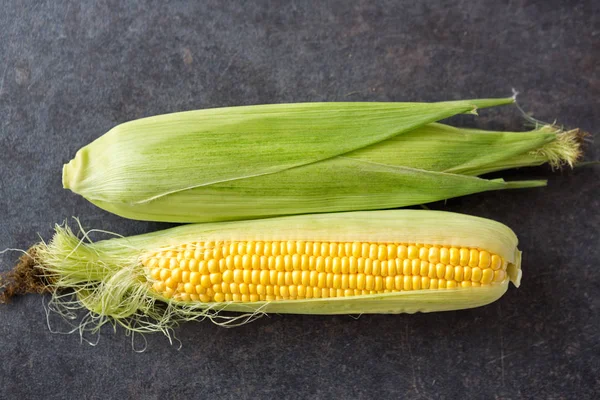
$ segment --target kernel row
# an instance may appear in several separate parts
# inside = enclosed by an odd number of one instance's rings
[[[185,293],[189,295],[203,295],[213,293],[253,295],[271,295],[278,296],[281,290],[289,290],[292,294],[299,293],[291,297],[333,297],[323,295],[328,291],[338,291],[336,293],[345,293],[346,296],[363,294],[427,289],[443,289],[447,288],[479,286],[490,284],[481,282],[465,281],[459,282],[451,280],[414,276],[400,276],[383,278],[370,276],[358,277],[354,279],[350,277],[344,278],[344,276],[335,275],[326,277],[326,281],[307,285],[288,282],[281,282],[266,284],[229,283],[221,281],[212,280],[208,282],[176,282],[170,278],[165,281],[154,282],[153,289],[161,294]]]
[[[416,245],[350,242],[343,243],[291,241],[273,242],[265,242],[242,241],[221,243],[207,242],[200,242],[183,245],[174,250],[167,250],[154,253],[149,258],[157,259],[159,263],[178,263],[183,260],[207,261],[211,259],[217,260],[238,256],[259,257],[296,256],[333,257],[352,257],[383,261],[397,259],[421,260],[430,262],[461,266],[500,269],[503,263],[501,257],[482,250],[465,248]]]
[[[348,274],[361,273],[385,276],[404,275],[418,275],[441,278],[450,274],[470,276],[472,270],[477,275],[479,271],[494,270],[493,268],[487,268],[463,266],[456,266],[440,263],[436,264],[417,259],[399,259],[384,261],[350,257],[336,257],[292,256],[286,255],[273,257],[259,256],[229,256],[218,261],[213,259],[207,261],[183,260],[176,262],[163,262],[164,258],[157,262],[149,261],[145,264],[154,271],[159,270],[186,271],[206,274],[230,271],[235,274],[257,274],[261,271],[300,272],[310,271]],[[507,265],[503,265],[500,270],[504,270]],[[450,276],[445,279],[452,279]]]
[[[502,282],[506,277],[506,270],[493,271],[489,268],[482,270],[478,267],[455,267],[425,263],[417,268],[404,268],[400,274],[384,274],[374,269],[349,274],[328,272],[308,271],[244,270],[237,269],[220,272],[205,272],[189,271],[178,268],[172,270],[164,268],[155,268],[150,271],[150,277],[155,281],[160,281],[171,287],[175,287],[180,283],[189,283],[206,287],[223,282],[227,284],[297,285],[350,289],[367,287],[372,284],[377,286],[381,282],[390,287],[393,282],[409,279],[437,279],[452,280],[460,282],[467,281],[488,284],[492,282]]]
[[[294,300],[301,299],[343,297],[389,293],[401,291],[393,289],[370,290],[366,289],[345,289],[325,288],[307,287],[300,285],[280,286],[264,285],[258,285],[254,288],[249,287],[244,291],[236,290],[221,291],[221,287],[206,288],[202,287],[190,288],[186,286],[184,291],[179,287],[175,289],[166,286],[158,282],[153,285],[154,290],[166,297],[182,301],[220,302],[227,301],[241,301],[245,302],[252,301]],[[429,283],[428,289],[440,290],[461,287],[481,286],[479,283],[469,282],[461,282],[432,279]],[[403,291],[426,289],[426,287],[415,286],[402,289]]]

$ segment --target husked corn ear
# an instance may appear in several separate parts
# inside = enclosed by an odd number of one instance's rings
[[[499,255],[475,248],[460,248],[407,243],[323,242],[290,240],[286,241],[193,242],[142,255],[141,262],[154,291],[160,296],[180,301],[223,302],[251,302],[358,296],[417,290],[443,290],[450,287],[462,288],[501,284],[507,279],[507,262]],[[462,259],[457,256],[461,253],[465,254]]]
[[[158,232],[84,244],[67,229],[59,227],[53,240],[34,249],[37,263],[51,279],[53,290],[73,288],[81,305],[94,313],[134,330],[141,324],[148,330],[164,330],[178,321],[202,318],[232,320],[218,314],[221,310],[241,312],[240,319],[267,312],[306,314],[406,313],[452,310],[483,306],[504,295],[510,281],[519,286],[521,259],[516,236],[508,227],[493,221],[459,214],[419,210],[391,210],[291,216],[257,220],[186,225]]]
[[[456,114],[473,112],[477,108],[513,103],[513,98],[430,103],[327,103],[283,104],[202,110],[151,117],[121,124],[79,151],[63,169],[63,186],[81,195],[99,207],[127,218],[171,222],[202,222],[246,219],[282,215],[394,208],[430,202],[490,190],[543,186],[545,181],[505,182],[501,179],[483,179],[475,177],[486,172],[550,162],[554,165],[575,160],[580,152],[574,132],[563,132],[555,127],[543,127],[530,132],[490,132],[450,127],[434,122]]]

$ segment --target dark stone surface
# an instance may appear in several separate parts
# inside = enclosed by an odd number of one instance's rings
[[[149,115],[204,107],[294,101],[425,101],[509,95],[512,87],[520,89],[522,106],[539,118],[598,133],[600,126],[600,2],[594,1],[523,0],[519,1],[282,1],[213,2],[82,1],[4,1],[0,19],[0,248],[26,248],[41,236],[49,240],[53,224],[78,215],[86,227],[104,229],[127,235],[154,230],[168,225],[128,221],[99,210],[81,198],[61,188],[61,166],[80,148],[118,123]],[[539,398],[592,399],[600,388],[599,168],[555,172],[545,167],[506,173],[509,178],[549,178],[548,188],[475,195],[430,206],[497,219],[511,226],[519,236],[524,254],[524,277],[521,289],[512,288],[500,301],[484,308],[435,314],[349,317],[271,316],[237,329],[222,329],[208,322],[187,324],[175,331],[184,347],[182,351],[158,334],[147,337],[147,351],[135,354],[122,330],[103,329],[97,347],[79,343],[79,336],[49,333],[41,296],[26,296],[0,308],[0,399],[125,398],[163,399],[190,398],[403,398]],[[481,118],[463,117],[461,123],[487,128],[520,129],[523,121],[513,108],[481,112]],[[19,254],[11,252],[0,256],[1,270],[8,270]],[[600,159],[599,141],[589,144],[586,159]]]

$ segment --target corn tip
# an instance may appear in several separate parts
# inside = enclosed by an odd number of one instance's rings
[[[516,249],[515,255],[515,259],[514,263],[508,264],[507,268],[507,272],[510,280],[517,288],[520,286],[522,275],[521,265],[522,257],[522,252]]]

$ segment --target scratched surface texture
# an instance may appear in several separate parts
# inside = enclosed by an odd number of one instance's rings
[[[600,2],[592,1],[525,0],[521,1],[253,1],[154,2],[138,1],[13,1],[3,1],[0,29],[0,248],[26,248],[40,237],[50,238],[53,224],[78,215],[86,228],[98,228],[129,235],[168,227],[164,224],[127,221],[102,211],[61,187],[61,166],[80,148],[118,123],[155,114],[208,107],[277,102],[320,101],[425,101],[510,95],[513,87],[521,91],[520,104],[535,117],[598,133],[600,129]],[[294,399],[520,399],[593,399],[600,389],[599,167],[555,172],[543,167],[504,173],[510,179],[546,178],[550,185],[544,189],[481,194],[434,204],[430,207],[497,219],[511,226],[519,236],[524,254],[524,277],[521,289],[512,288],[500,301],[481,309],[433,314],[361,316],[269,316],[237,329],[222,329],[207,322],[186,324],[174,331],[184,347],[180,350],[159,334],[146,337],[147,351],[138,355],[123,330],[102,329],[97,346],[80,343],[79,334],[63,335],[49,332],[42,296],[25,296],[0,309],[0,399],[96,399],[271,398]],[[523,129],[520,113],[509,107],[459,119],[455,123],[486,128]],[[0,270],[7,271],[18,257],[12,252],[0,256]],[[585,159],[600,159],[599,140],[589,143]],[[53,330],[68,329],[60,320],[50,319]]]

